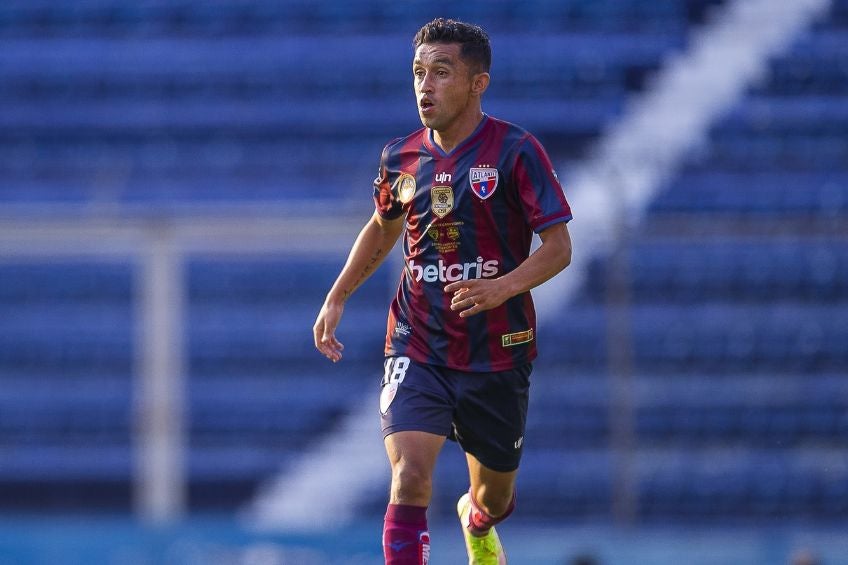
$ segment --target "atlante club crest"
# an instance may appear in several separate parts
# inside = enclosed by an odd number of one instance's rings
[[[478,197],[485,200],[491,196],[497,188],[499,175],[497,169],[493,168],[484,167],[482,168],[471,168],[469,174],[469,179],[472,190]]]

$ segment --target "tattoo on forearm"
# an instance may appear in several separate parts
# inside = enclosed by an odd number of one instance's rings
[[[383,251],[384,250],[378,248],[363,269],[357,281],[355,282],[350,290],[344,290],[344,296],[345,300],[352,294],[354,290],[360,286],[364,281],[371,274],[375,267],[380,261]]]

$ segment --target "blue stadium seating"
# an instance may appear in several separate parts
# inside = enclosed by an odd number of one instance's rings
[[[625,256],[629,272],[630,372],[635,450],[639,478],[637,512],[642,520],[833,519],[848,508],[844,492],[848,471],[838,460],[845,440],[848,388],[846,357],[848,300],[845,293],[844,232],[848,198],[848,126],[843,100],[848,83],[842,63],[848,44],[848,1],[835,1],[830,14],[770,64],[770,72],[712,127],[705,142],[694,150],[649,206],[647,215],[628,243]],[[586,353],[587,331],[603,337],[607,321],[602,313],[610,298],[610,274],[617,265],[605,256],[594,260],[576,306],[570,306],[561,318],[576,322],[575,330],[562,324],[539,345],[575,343],[574,354],[586,367],[607,361],[602,348]]]
[[[129,3],[112,0],[90,0],[73,3],[9,0],[0,11],[0,22],[6,25],[0,29],[8,35],[73,31],[85,35],[124,33],[145,34],[209,34],[316,33],[366,31],[377,33],[395,30],[402,25],[413,25],[442,14],[478,22],[490,29],[501,30],[516,22],[529,27],[551,31],[586,29],[602,31],[641,30],[684,31],[687,23],[699,22],[709,8],[720,3],[716,0],[657,1],[635,0],[606,0],[589,3],[573,0],[561,2],[530,2],[519,7],[506,0],[463,3],[412,1],[401,6],[386,0],[374,2],[364,0],[315,4],[306,0],[295,0],[282,3],[266,1],[233,3],[220,0],[205,2],[151,0]]]
[[[12,1],[0,7],[0,37],[5,39],[0,56],[0,168],[0,202],[137,203],[160,210],[175,202],[304,199],[298,188],[310,186],[309,199],[366,199],[381,147],[390,139],[419,127],[412,102],[408,69],[411,50],[382,48],[386,45],[408,46],[416,27],[437,13],[473,14],[496,33],[494,81],[486,108],[494,114],[506,114],[540,136],[550,150],[564,156],[579,155],[605,125],[621,113],[627,94],[642,87],[645,77],[660,65],[667,54],[684,47],[688,28],[715,0],[599,2],[529,2],[518,10],[509,2],[466,2],[460,7],[422,2],[405,3],[401,14],[394,2],[365,3],[259,2],[240,3],[144,2],[130,5],[116,0],[62,4]],[[528,58],[514,25],[540,33],[543,49]],[[374,107],[380,107],[380,121],[367,119]],[[340,80],[338,68],[355,69]]]
[[[831,496],[841,490],[844,483],[844,472],[828,472],[819,465],[809,463],[794,457],[786,451],[750,451],[742,458],[733,453],[714,453],[700,457],[695,453],[689,453],[688,457],[664,458],[665,467],[647,477],[640,486],[642,495],[639,502],[647,519],[666,518],[672,516],[684,519],[711,517],[738,522],[752,518],[784,519],[789,517],[824,520],[837,518],[848,509],[845,499]],[[813,452],[810,456],[827,460],[833,454]]]
[[[661,239],[644,239],[634,244],[628,251],[628,260],[632,274],[632,296],[641,302],[678,302],[687,303],[719,301],[731,301],[762,304],[782,300],[809,302],[844,300],[848,295],[848,250],[834,238],[811,238],[803,243],[787,237],[757,241],[728,237],[705,240],[696,236],[692,238]],[[590,273],[591,284],[587,286],[585,296],[594,301],[604,301],[608,288],[609,266],[602,258],[593,261]]]
[[[368,202],[380,148],[390,138],[418,127],[408,77],[410,36],[421,23],[440,12],[473,19],[489,28],[495,41],[494,81],[485,109],[521,123],[540,137],[557,162],[578,160],[667,58],[687,46],[691,30],[719,1],[638,0],[495,2],[251,2],[6,0],[0,9],[0,203],[25,205],[119,203],[157,213],[177,204],[299,200]],[[848,472],[838,454],[848,435],[845,375],[848,371],[848,259],[842,226],[848,211],[847,74],[848,0],[836,0],[828,17],[770,64],[769,71],[717,124],[658,195],[628,249],[633,434],[639,519],[839,518],[848,510]],[[363,391],[378,384],[386,304],[396,285],[396,273],[380,273],[351,300],[340,332],[348,345],[345,377],[317,363],[308,328],[344,257],[280,257],[259,261],[190,259],[187,277],[190,502],[193,508],[241,504],[260,480],[292,464],[311,438],[331,430]],[[71,260],[60,263],[3,263],[0,272],[0,507],[104,504],[128,507],[132,456],[134,273],[132,265]],[[541,360],[535,373],[520,493],[524,514],[578,519],[609,516],[617,464],[612,447],[612,371],[608,354],[610,258],[595,258],[579,296],[540,337]],[[448,456],[438,467],[435,509],[447,515],[467,480],[461,457]],[[544,49],[530,54],[522,47],[530,28]],[[382,497],[362,510],[382,514]]]

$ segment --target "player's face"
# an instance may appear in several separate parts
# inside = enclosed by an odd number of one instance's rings
[[[427,127],[437,131],[447,131],[461,117],[468,112],[473,112],[476,107],[476,100],[473,93],[474,76],[468,66],[460,57],[461,46],[456,43],[443,44],[439,43],[424,43],[417,48],[413,62],[414,88],[418,105],[418,110],[422,123]]]

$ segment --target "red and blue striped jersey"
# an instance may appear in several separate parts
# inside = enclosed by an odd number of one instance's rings
[[[403,238],[405,264],[396,296],[389,309],[385,355],[404,355],[421,362],[463,371],[502,371],[523,365],[536,358],[536,316],[530,292],[513,297],[499,307],[465,318],[450,309],[451,295],[443,290],[446,283],[462,279],[501,276],[513,270],[529,256],[533,233],[571,219],[571,211],[547,154],[539,142],[524,129],[486,115],[474,133],[448,154],[435,144],[427,127],[389,143],[384,149],[373,192],[377,213],[390,220],[406,214],[406,228]]]

